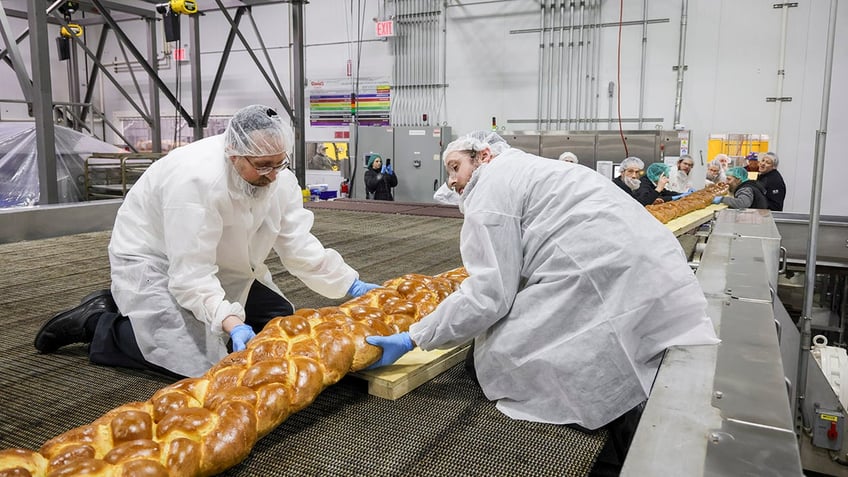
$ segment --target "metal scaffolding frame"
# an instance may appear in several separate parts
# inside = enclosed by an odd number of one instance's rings
[[[153,150],[161,153],[160,93],[164,96],[193,130],[194,139],[200,139],[210,117],[235,38],[239,39],[266,82],[291,119],[295,133],[296,174],[301,185],[305,185],[305,121],[303,47],[303,6],[309,0],[214,0],[219,10],[231,26],[210,91],[204,102],[201,84],[200,53],[200,15],[192,15],[189,20],[189,34],[192,40],[190,60],[192,107],[191,113],[185,110],[178,99],[159,76],[156,35],[157,5],[161,0],[78,0],[81,8],[93,15],[73,22],[81,26],[102,25],[95,52],[88,48],[81,39],[70,35],[69,89],[72,101],[59,108],[62,116],[76,129],[90,129],[84,124],[88,115],[95,114],[117,133],[118,129],[106,120],[102,112],[95,110],[91,102],[101,72],[152,129]],[[0,31],[5,47],[0,50],[0,59],[8,64],[15,72],[30,114],[35,117],[42,204],[58,203],[53,113],[56,105],[53,99],[49,55],[31,55],[32,79],[28,75],[17,45],[29,36],[31,51],[48,51],[47,23],[68,27],[68,22],[57,10],[62,1],[56,0],[47,8],[37,7],[35,2],[27,2],[27,12],[5,8],[0,0]],[[294,99],[294,109],[290,104],[252,15],[252,6],[291,4],[293,81],[291,94]],[[150,78],[147,105],[134,72],[130,70],[140,104],[120,83],[101,61],[110,30],[114,34],[122,51],[127,51]],[[148,27],[146,56],[130,40],[119,23],[140,18],[146,20]],[[81,50],[93,64],[81,99],[77,59]],[[240,30],[241,21],[247,13],[259,46],[251,46]],[[28,28],[15,37],[9,25],[8,17],[28,19]],[[271,74],[253,50],[261,50]],[[134,145],[126,144],[134,151]]]

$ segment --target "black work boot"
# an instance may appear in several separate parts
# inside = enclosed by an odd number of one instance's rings
[[[62,312],[56,315],[43,325],[37,334],[34,343],[37,350],[43,353],[50,353],[66,345],[76,343],[90,343],[92,333],[86,332],[86,321],[94,315],[106,312],[118,313],[117,307],[112,297],[110,290],[101,290],[92,293],[83,298],[79,306]]]

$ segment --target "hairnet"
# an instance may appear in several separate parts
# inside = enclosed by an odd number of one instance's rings
[[[376,159],[378,158],[382,159],[380,155],[375,153],[372,153],[367,156],[366,163],[366,168],[371,168]]]
[[[558,160],[563,161],[569,162],[577,164],[578,163],[578,159],[577,157],[574,153],[566,151],[567,152],[563,152],[559,157]]]
[[[741,167],[732,167],[727,170],[726,175],[729,176],[735,177],[741,181],[739,182],[744,182],[748,180],[748,172],[745,168]]]
[[[622,160],[620,166],[620,170],[623,171],[628,169],[632,167],[636,167],[640,170],[644,169],[644,162],[637,157],[629,157]]]
[[[669,166],[663,163],[653,163],[647,168],[646,173],[647,177],[656,184],[662,175],[669,177]]]
[[[232,117],[224,134],[225,144],[225,153],[230,156],[242,156],[255,157],[273,155],[284,153],[291,154],[293,147],[294,135],[290,126],[284,123],[274,109],[261,105],[252,105],[241,109]]]
[[[751,152],[746,156],[746,160],[751,161],[756,161],[758,160],[758,156],[756,152]]]
[[[768,152],[764,154],[763,158],[768,157],[772,159],[774,168],[777,168],[779,163],[779,159],[776,153],[772,152]]]
[[[493,157],[496,156],[510,148],[509,144],[500,136],[497,133],[488,131],[474,131],[463,136],[449,143],[442,155],[443,159],[447,157],[450,153],[457,151],[480,151],[489,148]]]

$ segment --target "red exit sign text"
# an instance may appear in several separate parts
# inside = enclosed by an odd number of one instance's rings
[[[392,19],[387,21],[380,21],[376,22],[376,35],[379,37],[389,37],[394,36],[394,23]]]

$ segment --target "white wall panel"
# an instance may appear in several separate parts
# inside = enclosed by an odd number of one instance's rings
[[[786,211],[807,213],[809,209],[814,141],[820,118],[829,0],[801,0],[789,13],[783,95],[793,99],[783,104],[780,131],[773,131],[777,104],[764,101],[767,96],[776,96],[781,12],[762,0],[689,1],[681,123],[694,132],[689,150],[706,155],[709,133],[762,133],[778,138],[779,167],[788,183]],[[451,125],[456,135],[475,129],[489,129],[494,115],[500,127],[511,130],[536,129],[539,64],[539,33],[514,33],[539,28],[539,0],[514,0],[504,1],[446,0],[446,87],[444,105],[437,120]],[[393,60],[391,41],[377,41],[373,21],[382,5],[392,12],[393,1],[316,0],[304,6],[305,74],[307,79],[344,78],[348,58],[356,68],[358,20],[364,18],[359,73],[364,77],[391,77]],[[643,114],[644,118],[662,118],[660,123],[645,121],[643,128],[673,128],[677,74],[671,68],[677,64],[682,0],[649,0],[647,19],[661,22],[648,24]],[[848,216],[848,198],[841,179],[848,176],[848,163],[842,157],[848,141],[848,124],[842,112],[848,100],[844,85],[848,83],[848,7],[843,4],[838,14],[822,214]],[[212,113],[226,115],[251,102],[277,103],[266,84],[237,39]],[[282,4],[253,8],[254,16],[287,94],[291,101],[290,6]],[[642,44],[642,25],[623,26],[621,49],[621,117],[638,119]],[[607,84],[617,82],[618,27],[604,27],[600,39],[600,67],[592,90],[597,92],[598,129],[609,128]],[[201,22],[203,97],[207,96],[229,26],[209,2]],[[108,82],[103,87],[108,112],[114,116],[132,110]],[[68,98],[66,64],[54,61],[54,96],[58,101]],[[8,67],[1,67],[0,76],[5,98],[20,97],[15,76]],[[146,31],[143,22],[120,23],[144,52]],[[642,21],[642,2],[624,1],[623,21]],[[602,1],[602,23],[618,22],[619,1]],[[182,70],[183,85],[182,102],[191,111],[189,71],[187,63]],[[241,27],[254,48],[259,48],[247,17]],[[176,68],[160,72],[165,83],[174,90]],[[104,61],[122,57],[114,41],[109,43]],[[135,91],[128,73],[116,73],[128,91]],[[88,45],[95,48],[97,27],[89,28]],[[162,115],[173,115],[173,107],[162,98]],[[183,20],[183,44],[189,41],[187,21]],[[11,18],[14,28],[25,29],[25,21]],[[321,138],[320,131],[307,131],[307,139]],[[146,95],[147,80],[139,74],[140,86]],[[2,105],[4,119],[15,106]],[[29,49],[26,41],[21,52],[29,62]],[[624,129],[635,129],[636,123],[624,123]],[[618,104],[613,102],[613,118],[617,116]],[[357,17],[359,4],[367,10]],[[561,110],[566,116],[564,91]],[[704,170],[697,159],[697,174]],[[507,121],[533,120],[527,124]]]

